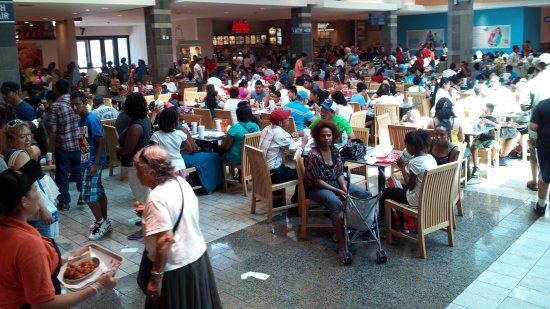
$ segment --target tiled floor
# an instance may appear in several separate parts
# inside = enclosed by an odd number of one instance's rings
[[[512,167],[499,168],[490,180],[466,189],[464,199],[464,216],[457,218],[456,247],[447,247],[445,233],[434,233],[427,237],[428,260],[418,259],[417,246],[400,240],[391,245],[382,243],[388,254],[388,263],[382,266],[375,263],[375,245],[357,245],[352,248],[354,258],[352,267],[343,267],[335,260],[336,245],[331,241],[332,231],[314,230],[311,241],[297,240],[298,218],[283,214],[275,216],[273,225],[265,224],[265,210],[260,207],[257,215],[250,214],[250,197],[246,198],[237,190],[227,193],[219,191],[211,195],[199,195],[201,228],[206,239],[220,294],[225,308],[344,308],[393,307],[404,306],[416,308],[483,308],[550,307],[550,216],[539,218],[533,214],[532,203],[536,197],[535,193],[524,188],[528,175],[528,167],[517,160]],[[106,292],[82,304],[78,308],[138,308],[143,306],[143,297],[135,282],[143,247],[141,242],[126,240],[126,235],[139,229],[131,221],[133,214],[132,198],[126,182],[119,181],[117,173],[111,178],[104,173],[104,180],[109,200],[109,210],[114,229],[106,238],[97,242],[116,252],[124,248],[138,248],[138,253],[120,253],[125,259],[119,272],[120,280],[115,290]],[[87,206],[74,206],[61,215],[61,236],[58,242],[64,252],[86,245],[92,218]],[[261,272],[271,275],[266,281],[250,278],[242,281],[240,275],[249,271]]]

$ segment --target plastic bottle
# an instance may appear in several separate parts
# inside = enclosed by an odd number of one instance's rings
[[[347,144],[348,140],[348,136],[346,131],[343,131],[342,136],[341,134],[342,145],[343,145]]]

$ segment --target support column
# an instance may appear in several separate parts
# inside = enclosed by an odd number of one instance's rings
[[[447,64],[463,62],[464,61],[471,62],[472,46],[473,20],[473,1],[457,0],[448,0],[448,45],[448,57]]]
[[[153,82],[162,81],[164,76],[167,74],[169,69],[173,67],[173,56],[171,30],[171,14],[170,5],[173,0],[157,0],[155,6],[144,8],[146,34],[147,54],[149,63],[147,65],[150,69],[149,74],[152,78]]]
[[[61,73],[65,72],[67,69],[67,65],[72,61],[78,64],[78,55],[76,45],[76,32],[74,22],[74,20],[64,20],[56,22],[55,28],[58,57],[59,64],[58,62],[57,67]]]
[[[18,52],[16,43],[13,4],[12,0],[0,1],[0,33],[3,33],[0,36],[0,55],[2,55],[2,61],[0,61],[0,82],[9,81],[13,81],[19,84],[20,82],[19,66],[18,61]]]
[[[291,8],[292,30],[292,43],[289,50],[290,54],[293,58],[298,57],[304,51],[307,55],[306,62],[311,62],[313,58],[313,42],[311,30],[312,29],[311,12],[311,5],[307,5],[306,7]]]
[[[397,33],[397,15],[395,11],[384,11],[385,20],[385,24],[382,28],[381,34],[382,38],[382,44],[385,49],[387,54],[391,54],[395,49],[397,45],[398,36]]]

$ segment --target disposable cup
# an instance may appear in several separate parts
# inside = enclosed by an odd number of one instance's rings
[[[204,125],[200,125],[197,127],[198,135],[199,139],[203,139],[204,137],[205,127]]]

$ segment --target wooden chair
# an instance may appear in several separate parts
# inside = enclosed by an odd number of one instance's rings
[[[307,198],[305,188],[305,172],[304,159],[302,156],[302,150],[298,148],[294,156],[295,165],[298,176],[298,192],[300,216],[300,238],[304,240],[307,238],[309,228],[332,228],[333,226],[331,222],[327,223],[311,223],[308,216],[315,214],[330,214],[330,212],[318,204],[314,201]]]
[[[190,125],[192,121],[193,122],[197,122],[199,126],[200,125],[202,124],[202,117],[201,115],[193,114],[186,114],[184,117],[186,123]]]
[[[267,120],[260,119],[260,129],[262,130],[266,127],[271,125],[272,124],[271,121]]]
[[[408,102],[408,97],[412,98],[413,104],[419,104],[416,108],[418,109],[422,117],[428,117],[430,112],[430,108],[428,103],[427,110],[426,107],[423,103],[426,98],[426,94],[422,92],[405,92],[404,101],[404,102]]]
[[[351,174],[359,175],[365,178],[355,183],[356,184],[360,184],[365,183],[365,187],[368,192],[368,168],[365,164],[346,162],[345,165],[349,170]],[[366,147],[368,144],[370,130],[368,128],[358,127],[352,127],[353,133],[355,134],[356,138],[362,140]]]
[[[374,82],[370,82],[369,85],[368,89],[374,90],[378,90],[379,89],[381,84],[379,83]]]
[[[386,230],[387,243],[392,243],[392,236],[397,235],[407,240],[413,241],[419,244],[420,257],[427,258],[425,242],[425,235],[446,228],[449,246],[454,246],[454,231],[452,227],[452,215],[451,210],[453,193],[456,189],[451,185],[456,179],[456,173],[458,169],[459,162],[454,162],[445,164],[424,172],[418,207],[414,208],[407,205],[398,203],[393,200],[385,200]],[[392,228],[391,225],[392,209],[402,212],[416,219],[418,237],[417,239]]]
[[[490,149],[478,149],[478,157],[480,158],[485,157],[486,158],[487,174],[486,173],[488,180],[491,176],[490,170],[492,166],[495,169],[499,167],[498,154],[496,158],[492,158],[492,149],[488,148]],[[495,129],[495,139],[500,145],[500,129]],[[495,160],[495,164],[493,166],[492,164],[493,160]]]
[[[218,109],[214,109],[215,113],[215,118],[220,119],[225,119],[227,120],[229,124],[234,125],[232,116],[231,111],[227,110]]]
[[[389,124],[388,127],[388,131],[391,145],[393,145],[395,150],[401,150],[405,149],[406,145],[405,144],[405,136],[408,132],[415,131],[418,129],[416,127],[399,125]]]
[[[529,152],[529,135],[527,134],[522,134],[521,138],[520,139],[520,143],[522,150],[522,161],[525,162],[527,161],[529,155],[535,155],[530,153]]]
[[[270,120],[270,113],[268,113],[262,112],[260,115],[260,119],[263,120]]]
[[[245,197],[248,196],[247,186],[248,182],[251,178],[250,167],[246,153],[246,145],[254,147],[259,147],[259,143],[261,132],[257,132],[251,133],[245,135],[242,148],[241,159],[241,164],[237,165],[231,165],[224,161],[222,161],[222,170],[224,174],[224,190],[227,191],[228,185],[229,183],[234,184],[240,184],[242,187],[243,193]],[[234,180],[232,176],[234,169],[239,169],[239,180]],[[229,174],[226,173],[229,167]]]
[[[324,89],[324,85],[323,81],[314,81],[314,83],[318,85],[320,89]]]
[[[349,102],[348,104],[353,108],[353,112],[360,112],[361,110],[361,108],[360,103],[356,102]]]
[[[107,119],[101,120],[101,124],[104,125],[115,126],[116,121],[116,117],[115,119]]]
[[[206,129],[215,129],[215,125],[213,120],[212,118],[211,111],[208,109],[194,108],[193,113],[198,116],[201,116],[202,125],[204,125]]]
[[[104,98],[103,100],[103,104],[106,106],[110,107],[114,107],[112,105],[112,100],[109,98]]]
[[[399,104],[395,103],[397,104],[377,104],[374,106],[374,110],[375,118],[380,115],[387,113],[389,115],[390,119],[390,124],[399,124],[400,120],[399,113]],[[375,140],[379,139],[379,135],[378,130],[379,126],[376,122],[375,125]]]
[[[144,96],[146,103],[149,104],[154,101],[155,101],[154,95],[146,95],[148,96]]]
[[[251,213],[255,214],[258,198],[265,200],[267,208],[267,223],[272,223],[273,205],[273,191],[283,190],[282,198],[284,206],[279,207],[274,210],[278,211],[285,210],[294,207],[299,206],[299,203],[291,204],[286,204],[285,198],[286,194],[285,189],[289,187],[294,187],[298,184],[297,180],[290,181],[279,184],[272,184],[271,179],[270,172],[267,165],[267,161],[265,153],[258,148],[246,145],[246,154],[249,161],[250,165],[255,167],[251,169],[252,183],[253,183],[252,194]]]
[[[405,91],[405,85],[401,83],[396,83],[396,92],[400,93],[404,93]]]
[[[292,135],[295,132],[297,132],[297,129],[295,121],[293,117],[289,117],[289,123],[288,127],[287,132]]]
[[[361,111],[354,112],[352,113],[350,119],[350,124],[352,127],[361,128],[365,128],[366,123],[366,119],[367,111],[365,110]]]
[[[187,92],[198,92],[198,87],[185,87],[184,89],[184,93]]]
[[[465,150],[468,144],[464,142],[459,145],[458,144],[459,152],[457,159],[454,162],[458,162],[455,181],[453,182],[452,201],[452,207],[456,206],[458,215],[463,216],[462,202],[462,198],[461,175],[461,169],[463,164],[465,164],[464,160]],[[451,213],[453,214],[452,219],[453,219],[452,223],[453,228],[456,228],[456,221],[454,217],[454,208]]]
[[[120,175],[120,180],[124,179],[123,169],[119,160],[116,152],[116,148],[118,144],[119,137],[115,127],[109,125],[103,124],[104,140],[107,155],[109,156],[109,176],[113,176],[113,169],[117,166],[121,166]]]
[[[391,122],[390,115],[386,113],[378,116],[376,116],[376,128],[378,132],[378,139],[379,145],[391,145],[390,137],[388,127],[389,126]]]
[[[196,173],[197,171],[195,167],[190,167],[185,169],[186,175],[186,177],[193,173]],[[193,186],[192,189],[194,190],[203,188],[202,185],[195,185],[197,186]]]
[[[171,93],[167,93],[169,94],[160,94],[157,99],[162,101],[164,102],[168,102],[171,98]]]

